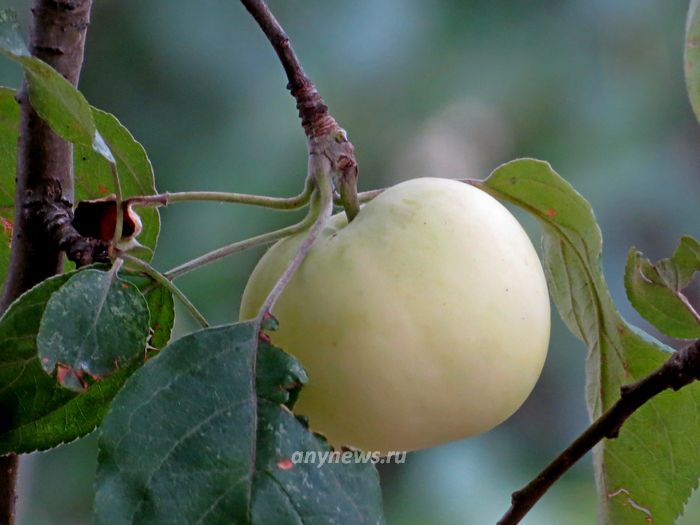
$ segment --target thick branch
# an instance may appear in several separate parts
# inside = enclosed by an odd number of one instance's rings
[[[20,135],[17,159],[17,178],[14,232],[9,270],[0,310],[4,310],[12,300],[37,283],[60,271],[62,263],[59,248],[50,238],[45,229],[45,218],[36,212],[38,203],[73,202],[72,165],[72,146],[56,135],[38,116],[30,106],[26,86],[24,84],[18,95],[18,100],[21,105],[20,122]],[[32,54],[47,62],[76,86],[78,80],[83,58],[83,51],[91,4],[91,0],[34,0],[32,9],[33,21],[30,33],[30,49]]]
[[[77,231],[72,222],[74,217],[71,203],[58,195],[54,200],[44,199],[34,203],[26,202],[27,213],[35,216],[37,221],[43,221],[45,231],[53,243],[58,246],[61,251],[65,252],[69,260],[73,261],[78,268],[96,262],[110,262],[109,251],[109,243],[95,238],[85,237]]]
[[[511,506],[498,523],[498,525],[513,525],[519,523],[522,519],[552,485],[582,457],[604,438],[616,438],[624,422],[638,409],[655,396],[669,389],[678,390],[700,378],[700,340],[676,352],[659,368],[638,382],[621,387],[621,398],[604,413],[564,451],[535,478],[523,488],[513,493]]]
[[[72,147],[50,130],[29,105],[26,84],[17,97],[21,105],[14,223],[11,254],[3,295],[0,301],[0,314],[5,311],[11,302],[25,291],[46,278],[59,272],[62,265],[60,248],[46,229],[46,217],[36,212],[36,204],[40,202],[60,203],[73,201],[72,169]],[[31,53],[51,65],[73,84],[77,85],[82,63],[86,31],[89,23],[91,0],[34,0],[32,9],[33,17],[29,41]],[[0,523],[9,524],[14,522],[15,487],[17,468],[17,456],[10,455],[0,458]]]

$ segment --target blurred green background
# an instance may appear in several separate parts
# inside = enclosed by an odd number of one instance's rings
[[[549,160],[594,206],[605,239],[604,268],[613,294],[624,315],[648,329],[626,302],[622,280],[625,254],[632,244],[654,258],[670,255],[681,234],[700,235],[697,212],[700,195],[700,134],[685,94],[681,65],[686,1],[584,0],[519,2],[398,0],[269,0],[272,8],[287,30],[306,69],[355,144],[361,168],[361,190],[383,186],[416,176],[484,177],[500,163],[523,155]],[[116,114],[149,151],[160,191],[215,190],[291,195],[302,187],[306,163],[305,139],[276,56],[254,23],[237,1],[100,0],[94,6],[80,88],[94,105]],[[526,482],[586,426],[582,345],[567,333],[554,311],[553,340],[543,376],[528,402],[505,424],[486,435],[409,455],[405,464],[381,469],[389,525],[493,524],[508,506],[510,492]],[[96,450],[94,435],[53,451],[23,458],[19,525],[89,524]],[[213,204],[180,204],[162,211],[164,223],[155,264],[162,270],[221,245],[292,222],[296,214]],[[182,279],[182,288],[212,321],[223,324],[236,318],[241,289],[261,250],[230,258]],[[589,456],[551,490],[523,522],[530,524],[589,524],[595,521],[595,493]],[[4,60],[0,65],[0,85],[19,86],[19,72]],[[700,499],[692,500],[682,524],[700,523]],[[18,10],[27,27],[29,0],[2,0]],[[520,215],[534,239],[540,236],[536,223]],[[180,335],[193,327],[183,314],[176,329]]]

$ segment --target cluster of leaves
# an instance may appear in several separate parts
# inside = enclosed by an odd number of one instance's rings
[[[307,376],[299,363],[261,337],[254,323],[241,323],[194,332],[168,345],[174,317],[171,292],[136,272],[93,267],[50,278],[21,296],[0,319],[0,406],[5,417],[0,422],[0,454],[47,449],[84,435],[101,424],[96,510],[97,523],[217,523],[227,520],[239,523],[383,523],[376,471],[369,465],[295,465],[289,461],[294,451],[326,451],[330,447],[289,410]],[[523,158],[498,167],[479,187],[532,213],[543,225],[543,260],[552,297],[566,325],[587,346],[587,402],[591,418],[597,417],[618,399],[621,386],[644,377],[667,359],[672,349],[627,323],[615,308],[601,270],[602,237],[590,205],[545,162]],[[700,462],[691,439],[700,432],[700,386],[694,384],[677,393],[660,394],[631,417],[615,440],[602,442],[595,450],[596,480],[600,494],[600,515],[605,523],[673,523],[700,478]],[[119,173],[126,196],[153,193],[153,173],[144,150],[113,116],[90,107],[82,95],[46,64],[28,55],[6,13],[0,14],[0,52],[23,67],[32,105],[57,133],[75,145],[75,174],[79,200],[108,194],[114,169]],[[672,257],[653,263],[632,249],[624,276],[630,303],[661,332],[678,339],[700,338],[700,316],[682,293],[700,266],[700,243],[685,236]],[[12,194],[19,113],[12,89],[0,90],[0,238],[0,277],[6,272],[13,202]],[[700,99],[699,82],[692,69],[700,27],[692,1],[688,29],[688,84],[694,104]],[[145,213],[142,243],[154,250],[159,227],[157,211]]]
[[[46,280],[24,294],[10,306],[0,320],[0,405],[3,415],[0,425],[0,455],[10,452],[23,453],[51,448],[86,434],[94,429],[106,412],[111,401],[131,373],[146,359],[146,335],[151,331],[150,348],[157,351],[169,339],[174,317],[172,296],[161,287],[152,287],[149,280],[134,274],[127,274],[121,279],[102,269],[89,268],[84,270],[65,273]],[[129,356],[112,356],[120,365],[120,369],[108,377],[86,384],[90,377],[82,377],[83,364],[94,376],[112,371],[112,362],[107,371],[84,354],[90,352],[102,353],[103,341],[111,335],[100,331],[120,328],[130,324],[132,336],[116,349],[118,353],[131,352]],[[90,296],[87,302],[68,302],[76,290],[84,289],[87,282]],[[94,293],[90,286],[95,280],[94,291],[101,285],[107,288],[103,294]],[[71,325],[67,331],[54,326],[67,320]],[[73,390],[65,388],[60,384],[58,375]],[[103,307],[94,308],[94,301],[104,302]],[[122,336],[118,332],[112,341],[120,341]],[[116,321],[112,328],[105,323]],[[59,368],[53,377],[54,370],[57,363]],[[143,332],[135,335],[135,328]],[[116,294],[109,294],[114,289],[118,290]],[[100,359],[108,358],[105,353]]]
[[[95,517],[97,523],[305,523],[383,524],[378,476],[372,464],[292,464],[293,452],[326,452],[331,449],[322,436],[310,432],[305,421],[296,417],[290,410],[307,375],[299,363],[263,338],[254,323],[241,323],[195,332],[168,345],[174,320],[172,292],[137,271],[95,266],[49,278],[19,297],[0,318],[0,409],[0,454],[45,450],[80,437],[101,426]],[[29,54],[17,31],[13,15],[0,11],[0,53],[23,67],[33,109],[62,137],[74,144],[76,196],[80,201],[110,194],[117,172],[124,196],[155,194],[151,164],[142,147],[112,115],[90,107],[83,95],[48,65]],[[0,247],[0,279],[6,275],[14,210],[13,191],[19,115],[14,89],[0,88]],[[144,228],[139,242],[154,250],[160,222],[156,209],[145,209],[141,215]]]

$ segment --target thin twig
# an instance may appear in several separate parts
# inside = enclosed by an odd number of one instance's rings
[[[530,482],[526,486],[512,494],[511,506],[498,523],[498,525],[513,525],[518,523],[557,480],[599,442],[605,438],[611,439],[616,438],[624,422],[638,409],[655,396],[669,389],[678,390],[700,378],[700,341],[695,341],[684,348],[675,352],[662,366],[638,382],[621,387],[621,398],[604,413],[569,446]]]
[[[209,323],[205,318],[183,292],[166,277],[146,262],[123,252],[119,252],[118,257],[130,263],[135,266],[150,277],[156,282],[170,291],[185,307],[191,314],[194,319],[204,328],[208,327]]]
[[[268,39],[279,58],[288,79],[288,88],[297,103],[297,108],[307,137],[318,136],[335,131],[338,126],[336,122],[330,114],[322,98],[305,72],[290,43],[289,38],[264,1],[260,0],[240,0],[256,21]]]
[[[357,182],[359,171],[354,152],[354,147],[348,138],[347,133],[338,124],[329,112],[328,108],[314,85],[304,71],[290,43],[288,36],[263,0],[240,0],[254,18],[272,45],[285,71],[288,81],[287,87],[295,99],[301,122],[307,136],[309,156],[324,156],[330,164],[331,173],[338,176],[333,181],[340,190],[340,201],[350,222],[359,213],[359,202],[357,196]]]

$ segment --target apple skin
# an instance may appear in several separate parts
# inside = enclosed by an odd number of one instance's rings
[[[392,186],[366,205],[349,226],[343,213],[333,216],[277,303],[273,312],[280,323],[279,331],[271,334],[273,342],[299,359],[308,371],[310,380],[301,393],[294,411],[309,417],[311,429],[325,435],[333,446],[349,445],[369,451],[407,451],[433,446],[488,431],[513,414],[529,395],[542,371],[550,336],[550,306],[545,278],[535,249],[519,223],[505,207],[483,191],[458,181],[436,178],[418,178]],[[305,237],[304,233],[278,242],[262,257],[249,280],[242,298],[241,320],[253,317]]]

